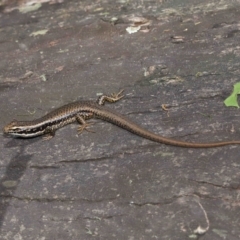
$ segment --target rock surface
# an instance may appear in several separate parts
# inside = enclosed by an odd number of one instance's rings
[[[171,1],[141,1],[137,0],[123,1],[86,1],[37,1],[31,5],[26,1],[2,1],[0,16],[0,101],[2,127],[13,119],[28,120],[39,117],[59,106],[80,99],[95,99],[102,93],[110,93],[125,89],[125,98],[111,107],[149,130],[164,136],[194,142],[239,140],[239,109],[225,107],[223,101],[231,92],[233,84],[239,81],[240,6],[238,1],[191,0]],[[13,240],[30,239],[38,240],[113,239],[128,240],[159,239],[175,240],[190,239],[214,240],[221,239],[240,240],[240,146],[230,146],[208,149],[186,149],[163,145],[140,138],[110,124],[97,120],[92,128],[95,133],[84,132],[77,135],[77,125],[73,124],[59,130],[54,138],[43,142],[41,137],[32,139],[13,139],[1,136],[1,160],[0,211],[1,239]]]

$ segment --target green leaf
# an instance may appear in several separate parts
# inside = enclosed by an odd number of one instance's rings
[[[234,83],[234,88],[232,93],[229,97],[225,99],[224,104],[228,107],[232,106],[235,107],[239,108],[239,105],[237,99],[237,95],[240,94],[240,82],[239,82],[235,84]]]

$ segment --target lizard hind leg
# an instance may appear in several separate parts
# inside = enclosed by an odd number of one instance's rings
[[[110,103],[113,103],[118,101],[125,96],[122,94],[124,90],[122,90],[117,93],[113,93],[109,96],[107,95],[103,95],[98,98],[97,103],[100,105],[104,105],[104,104],[106,101]]]
[[[85,130],[89,132],[96,133],[92,130],[88,129],[89,126],[94,125],[94,123],[87,123],[80,125],[78,128],[78,134],[80,134],[84,131],[82,130]]]
[[[94,133],[94,131],[88,129],[89,126],[94,125],[94,123],[87,123],[82,116],[77,116],[76,119],[79,124],[81,124],[78,128],[78,133],[80,134],[84,131],[82,130],[86,130],[86,131]]]

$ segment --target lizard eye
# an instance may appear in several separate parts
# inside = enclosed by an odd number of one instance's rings
[[[19,128],[19,123],[15,120],[13,121],[4,127],[3,131],[6,133],[13,132],[17,132],[21,130],[20,126]]]
[[[13,126],[17,125],[17,120],[14,119],[10,124]]]

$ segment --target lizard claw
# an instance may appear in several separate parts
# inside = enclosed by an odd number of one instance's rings
[[[121,90],[117,93],[112,93],[111,96],[115,101],[117,101],[124,97],[124,95],[122,94],[124,90],[123,88],[122,90]]]
[[[94,123],[86,123],[82,124],[82,125],[78,127],[78,134],[80,134],[84,131],[82,130],[85,130],[89,132],[96,133],[92,130],[89,130],[88,127],[92,125],[94,125]]]

